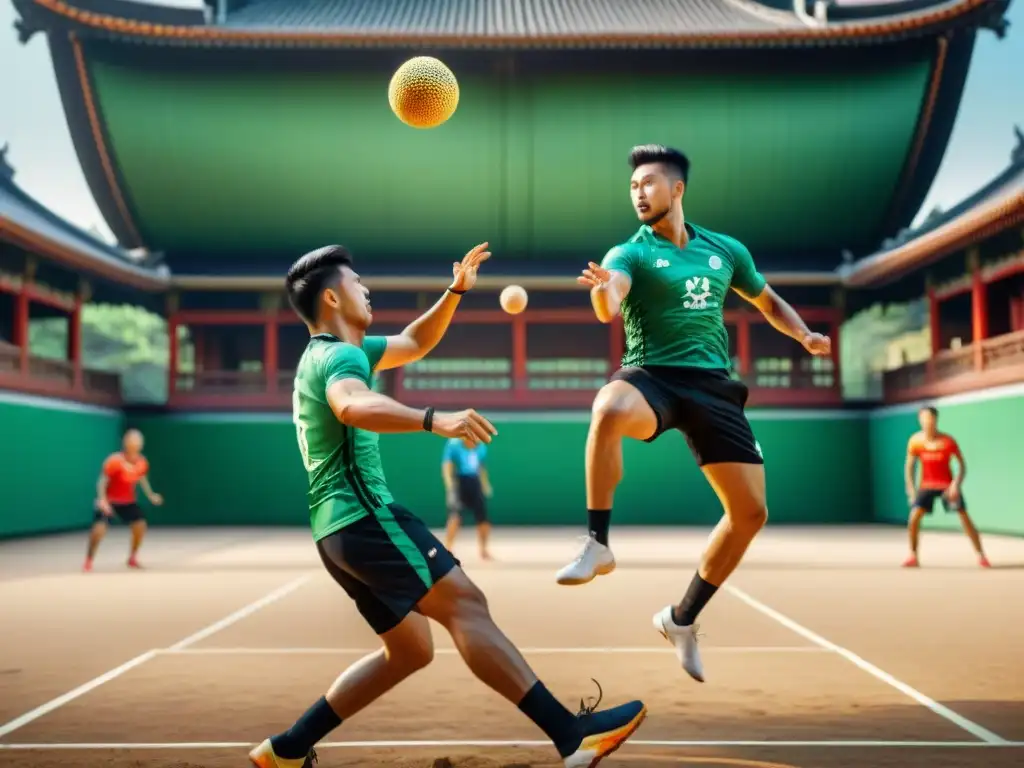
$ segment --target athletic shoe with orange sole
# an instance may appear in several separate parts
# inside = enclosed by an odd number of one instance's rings
[[[594,768],[605,757],[614,752],[634,734],[646,717],[647,709],[641,701],[633,701],[604,711],[594,711],[601,698],[600,688],[598,684],[599,694],[597,702],[590,706],[584,706],[582,702],[577,718],[582,738],[580,744],[574,752],[564,757],[564,768]]]
[[[312,749],[306,757],[298,759],[287,759],[277,756],[269,739],[266,739],[249,753],[250,762],[258,768],[312,768],[313,764],[317,762],[316,752]]]

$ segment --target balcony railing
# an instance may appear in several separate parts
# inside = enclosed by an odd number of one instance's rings
[[[957,349],[943,350],[928,360],[884,372],[883,383],[885,399],[890,402],[904,402],[1024,381],[1024,330],[984,340],[978,345],[968,345]]]
[[[543,359],[527,361],[525,374],[517,376],[507,359],[427,360],[385,373],[377,379],[377,389],[415,407],[461,408],[472,407],[496,409],[565,410],[590,409],[597,390],[607,381],[612,369],[607,360],[595,359]],[[283,410],[289,408],[294,371],[284,370],[277,373],[273,392],[268,386],[266,373],[258,371],[205,371],[179,374],[170,405],[183,408],[254,409]],[[819,407],[840,404],[841,395],[831,371],[802,370],[795,367],[791,370],[762,371],[743,377],[750,390],[749,406]]]
[[[27,357],[27,370],[21,370],[21,349],[17,346],[0,340],[0,388],[44,396],[65,398],[110,405],[119,404],[121,396],[120,374],[104,371],[82,369],[80,382],[76,382],[74,365],[69,361],[31,356]]]

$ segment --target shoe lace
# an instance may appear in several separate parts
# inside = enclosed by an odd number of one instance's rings
[[[603,691],[599,683],[595,679],[591,679],[597,687],[598,691],[598,695],[596,700],[592,698],[588,700],[593,703],[585,703],[583,699],[580,700],[580,708],[577,714],[577,717],[593,714],[603,697]]]
[[[318,757],[315,749],[310,749],[310,750],[303,764],[303,768],[312,768],[313,765],[318,763]]]
[[[586,557],[597,542],[593,537],[588,535],[578,537],[578,541],[582,542],[582,545],[577,556],[574,561],[574,563],[580,563]]]

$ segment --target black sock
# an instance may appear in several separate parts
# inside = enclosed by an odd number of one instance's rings
[[[305,757],[316,744],[341,724],[342,720],[329,705],[325,697],[321,698],[303,714],[288,731],[271,738],[272,747],[277,756],[286,759],[299,759]]]
[[[590,535],[601,544],[607,546],[610,524],[611,510],[600,510],[588,509],[588,524]]]
[[[538,681],[526,694],[518,705],[519,709],[541,729],[552,741],[562,757],[572,754],[581,742],[576,717],[555,699],[542,682]]]
[[[718,587],[707,582],[697,572],[692,580],[684,598],[672,611],[673,621],[680,626],[688,626],[693,624],[699,614],[717,591]]]

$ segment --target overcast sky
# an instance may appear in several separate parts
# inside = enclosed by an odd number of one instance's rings
[[[10,143],[9,159],[17,171],[17,181],[25,190],[65,218],[86,229],[94,227],[112,240],[109,230],[98,211],[87,186],[69,136],[44,35],[37,35],[26,47],[19,44],[12,26],[16,16],[10,0],[0,0],[0,144]],[[1014,142],[1012,126],[1019,123],[1024,129],[1024,0],[1014,0],[1009,11],[1010,31],[1003,41],[986,31],[980,34],[951,141],[933,186],[921,210],[920,217],[937,205],[947,208],[975,190],[1007,165]],[[154,0],[168,5],[201,6],[200,0]]]

